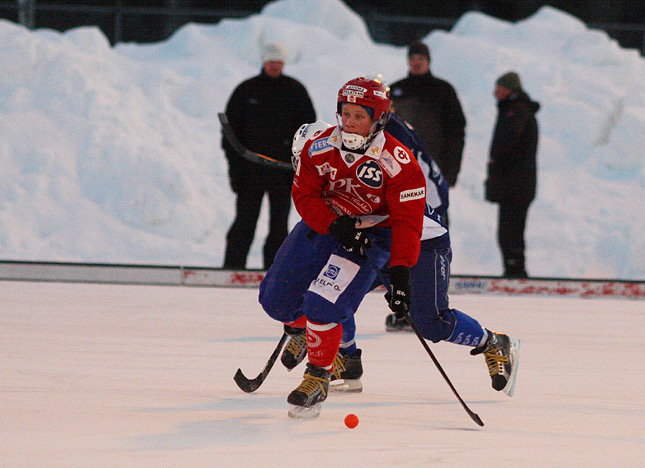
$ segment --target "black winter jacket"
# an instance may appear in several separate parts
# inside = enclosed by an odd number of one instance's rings
[[[413,126],[415,130],[421,137],[432,158],[436,161],[448,183],[452,188],[456,183],[458,174],[460,170],[464,144],[466,120],[456,93],[453,87],[447,82],[433,76],[430,71],[422,75],[412,75],[391,85],[390,90],[390,96],[394,105],[394,111]]]
[[[283,75],[277,78],[271,78],[263,72],[243,82],[235,89],[228,102],[226,111],[231,127],[238,138],[247,149],[286,162],[291,162],[291,147],[294,134],[302,124],[314,122],[316,117],[312,102],[304,86],[296,79]],[[265,189],[291,191],[293,172],[266,167],[246,160],[232,149],[223,135],[222,145],[229,163],[229,176],[233,191],[238,192],[250,186],[261,187]]]
[[[490,157],[488,165],[488,178],[486,182],[486,199],[495,203],[504,200],[528,204],[535,198],[537,181],[536,168],[536,156],[538,140],[538,126],[535,116],[540,107],[539,103],[532,101],[525,92],[521,91],[498,103],[498,115],[490,150]]]

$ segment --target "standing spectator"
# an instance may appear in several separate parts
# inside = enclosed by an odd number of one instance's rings
[[[430,68],[430,50],[423,42],[413,42],[408,49],[408,58],[409,72],[408,77],[392,84],[390,88],[392,102],[397,114],[412,125],[423,141],[430,155],[437,163],[450,188],[455,186],[460,169],[464,145],[466,121],[458,97],[451,84],[432,75]]]
[[[535,115],[540,106],[523,91],[518,73],[508,72],[497,79],[494,93],[498,107],[498,116],[491,144],[486,185],[486,200],[499,204],[498,233],[498,243],[503,257],[504,277],[513,278],[524,278],[528,277],[525,267],[525,244],[524,235],[528,208],[535,197],[536,189],[536,155],[538,140],[538,126]]]
[[[227,104],[226,114],[233,130],[243,145],[250,150],[290,163],[292,137],[301,124],[315,120],[315,112],[310,98],[304,86],[295,79],[282,74],[286,56],[285,48],[280,43],[272,42],[265,45],[262,52],[263,67],[260,74],[241,83],[234,91]],[[270,213],[269,232],[263,248],[263,265],[266,270],[271,266],[275,254],[288,233],[288,219],[291,206],[291,194],[292,172],[262,166],[242,158],[230,145],[224,137],[222,143],[229,165],[230,186],[237,196],[236,207],[236,217],[228,232],[224,264],[226,269],[244,269],[250,247],[252,243],[264,194],[268,194]]]

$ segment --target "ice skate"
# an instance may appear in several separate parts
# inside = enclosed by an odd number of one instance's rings
[[[412,332],[412,329],[409,323],[405,317],[397,318],[395,314],[393,313],[386,317],[385,326],[387,332]]]
[[[289,372],[296,367],[299,363],[303,361],[307,353],[306,330],[305,328],[296,328],[285,325],[285,332],[289,335],[289,339],[281,356],[281,362]]]
[[[356,355],[350,355],[340,348],[334,360],[331,381],[329,388],[329,392],[356,393],[362,392],[363,387],[360,378],[363,372],[361,357],[362,352],[359,348]]]
[[[519,360],[520,340],[515,340],[511,339],[505,334],[488,331],[489,336],[486,342],[481,346],[470,351],[472,355],[483,354],[492,380],[492,387],[498,391],[504,391],[509,397],[513,395],[518,368]]]
[[[290,393],[287,400],[293,406],[288,413],[289,417],[303,419],[316,417],[320,414],[321,404],[327,397],[331,373],[323,368],[307,363],[307,368],[304,375],[304,378],[300,386]]]

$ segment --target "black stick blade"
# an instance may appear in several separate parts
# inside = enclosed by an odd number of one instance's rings
[[[283,334],[277,345],[261,373],[255,379],[247,379],[239,368],[234,376],[234,380],[241,390],[247,393],[252,393],[260,387],[266,378],[276,361],[282,349],[288,338],[287,332]]]
[[[258,389],[263,382],[262,375],[259,376],[259,378],[249,379],[242,373],[241,369],[238,369],[234,376],[234,380],[240,389],[246,393],[251,393]]]
[[[480,417],[475,413],[471,411],[468,412],[468,413],[475,423],[482,427],[484,426],[484,424]]]

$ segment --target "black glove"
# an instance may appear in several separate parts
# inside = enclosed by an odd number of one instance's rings
[[[361,257],[365,257],[365,250],[371,248],[372,244],[365,231],[356,228],[355,225],[356,220],[344,214],[332,222],[329,228],[329,233],[336,238],[347,251],[355,254]]]
[[[404,266],[395,266],[390,268],[390,275],[391,293],[386,294],[386,299],[388,300],[390,309],[393,311],[397,319],[400,319],[404,317],[404,312],[409,312],[410,308],[410,271],[408,267]]]

